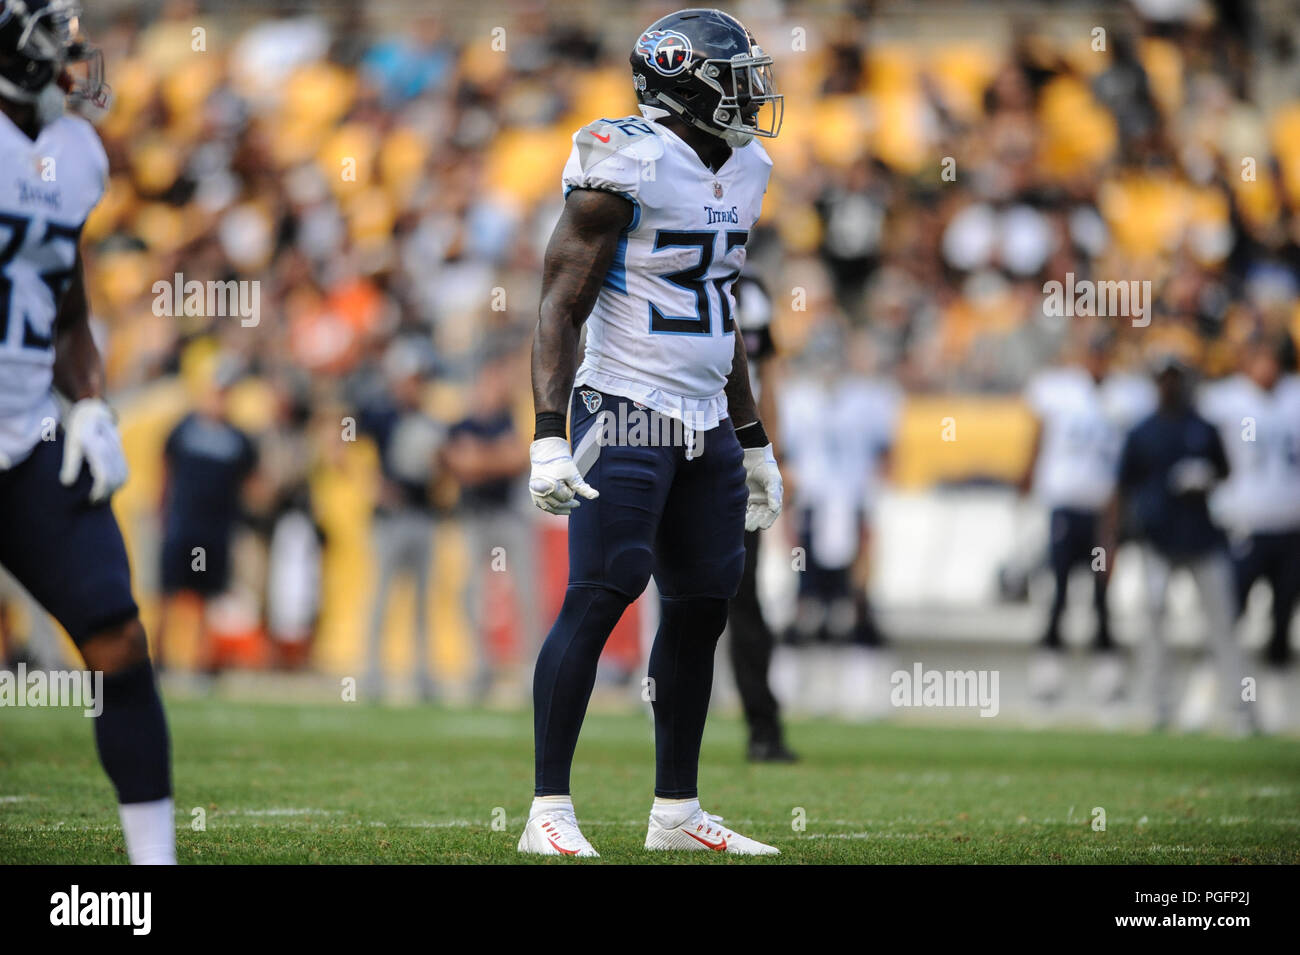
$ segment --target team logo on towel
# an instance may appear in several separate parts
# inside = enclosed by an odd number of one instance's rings
[[[592,413],[598,411],[602,403],[602,394],[591,390],[583,390],[579,394],[587,410]]]

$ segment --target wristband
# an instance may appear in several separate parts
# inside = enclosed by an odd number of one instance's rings
[[[536,419],[534,441],[549,437],[567,437],[565,412],[540,412],[536,413]]]
[[[747,449],[761,448],[767,446],[770,442],[761,422],[757,420],[749,424],[736,428],[736,434],[742,448]]]

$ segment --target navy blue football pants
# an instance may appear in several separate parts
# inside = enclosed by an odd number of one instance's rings
[[[612,426],[622,413],[627,421],[648,420],[657,435],[672,431],[661,418],[625,398],[576,388],[570,418],[575,461],[601,497],[583,502],[569,517],[569,581],[562,608],[540,651],[534,675],[535,794],[568,794],[574,750],[595,679],[601,649],[627,606],[641,594],[653,574],[660,596],[660,623],[650,655],[646,687],[654,712],[656,751],[656,795],[671,798],[696,797],[698,757],[711,691],[715,648],[726,622],[728,600],[736,593],[745,566],[744,517],[747,495],[742,451],[729,420],[699,435],[688,458],[688,438],[655,446]]]
[[[93,504],[88,500],[92,479],[87,465],[72,486],[64,486],[59,479],[65,439],[60,429],[53,441],[39,441],[28,457],[10,469],[0,471],[0,562],[65,629],[79,648],[94,637],[136,619],[137,609],[132,597],[128,559],[118,525],[108,503]],[[150,663],[147,659],[103,676],[102,711],[95,720],[95,737],[101,760],[121,803],[150,802],[171,794],[169,745],[165,717]]]
[[[1099,532],[1100,515],[1095,512],[1063,508],[1052,509],[1049,520],[1049,561],[1054,581],[1054,592],[1042,645],[1053,650],[1062,648],[1060,625],[1066,606],[1070,573],[1079,565],[1090,566],[1094,558],[1093,549],[1100,545]],[[1108,574],[1093,572],[1093,601],[1096,618],[1093,646],[1096,651],[1109,651],[1113,646],[1109,623],[1107,594]]]
[[[1288,664],[1292,655],[1289,639],[1291,623],[1297,601],[1300,597],[1300,531],[1258,532],[1231,548],[1234,567],[1238,613],[1244,611],[1249,593],[1258,580],[1266,578],[1272,591],[1272,604],[1270,636],[1264,651],[1265,659],[1270,665],[1281,667]]]

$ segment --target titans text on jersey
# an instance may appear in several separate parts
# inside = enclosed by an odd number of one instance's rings
[[[108,167],[107,157],[91,125],[79,117],[65,116],[44,127],[33,142],[0,112],[0,244],[0,466],[9,467],[24,459],[60,414],[52,392],[54,327],[60,298],[71,279],[76,262],[78,242],[85,220],[104,192]]]
[[[735,307],[732,285],[744,264],[750,231],[759,217],[771,167],[766,151],[756,141],[736,149],[716,174],[702,164],[693,149],[671,130],[644,117],[601,119],[578,130],[563,176],[564,192],[577,188],[606,190],[623,196],[634,204],[634,211],[587,323],[586,353],[574,383],[632,399],[701,431],[714,428],[727,412],[723,391],[734,355]]]

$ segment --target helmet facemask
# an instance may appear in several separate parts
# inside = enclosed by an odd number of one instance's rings
[[[697,77],[718,91],[720,98],[712,116],[704,122],[717,128],[710,130],[734,147],[744,146],[755,136],[772,139],[778,134],[783,118],[783,95],[776,91],[772,58],[755,45],[750,55],[738,54],[729,59],[705,59],[695,71]]]

